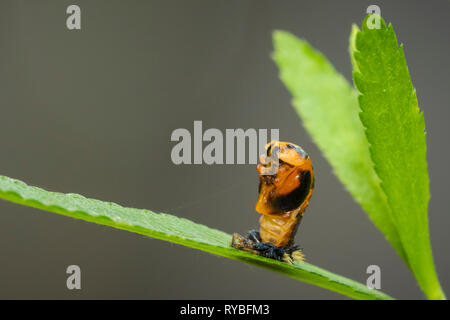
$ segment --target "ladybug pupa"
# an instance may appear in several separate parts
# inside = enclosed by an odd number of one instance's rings
[[[312,163],[307,153],[300,146],[287,142],[272,141],[266,145],[266,154],[260,156],[260,162],[257,166],[257,171],[259,175],[259,193],[256,205],[256,211],[261,214],[259,222],[260,226],[259,230],[250,230],[246,238],[234,232],[232,239],[232,247],[266,257],[286,262],[291,264],[295,261],[304,261],[304,256],[300,248],[294,244],[294,238],[305,210],[308,206],[314,189],[314,177]]]

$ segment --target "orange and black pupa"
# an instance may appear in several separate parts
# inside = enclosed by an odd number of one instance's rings
[[[266,154],[260,156],[260,162],[257,166],[257,171],[259,175],[259,194],[256,205],[256,211],[262,215],[259,220],[260,230],[251,230],[245,238],[235,232],[232,239],[232,247],[245,251],[292,264],[293,261],[304,261],[304,255],[298,246],[294,245],[294,238],[305,210],[308,206],[314,189],[314,176],[311,160],[302,148],[294,144],[286,142],[272,141],[266,145]]]

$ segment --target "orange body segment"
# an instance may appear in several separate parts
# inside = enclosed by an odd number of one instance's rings
[[[256,211],[262,214],[260,221],[260,233],[261,241],[265,242],[269,242],[279,247],[291,245],[293,241],[303,214],[308,205],[314,189],[314,178],[312,164],[310,159],[306,153],[299,147],[290,143],[284,142],[273,141],[266,146],[267,151],[267,157],[271,157],[273,152],[278,152],[279,165],[276,174],[272,175],[263,175],[262,173],[265,166],[269,165],[264,157],[264,163],[259,164],[257,168],[260,178],[260,191],[256,207]]]

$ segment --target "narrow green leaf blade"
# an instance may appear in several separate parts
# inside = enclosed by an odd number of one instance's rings
[[[293,106],[301,118],[304,126],[332,166],[336,175],[355,199],[368,214],[373,223],[380,229],[387,239],[407,264],[407,259],[397,231],[389,216],[389,207],[370,158],[369,147],[359,116],[357,93],[350,85],[343,76],[338,73],[322,54],[315,50],[305,41],[299,39],[287,32],[276,31],[273,38],[275,50],[274,59],[280,70],[280,77],[293,97]]]
[[[434,266],[429,235],[427,211],[429,199],[429,183],[426,156],[426,141],[424,117],[419,108],[415,90],[411,81],[402,46],[398,46],[397,38],[391,25],[387,26],[381,18],[381,28],[368,29],[367,22],[368,16],[362,26],[362,31],[355,31],[352,53],[356,66],[353,76],[356,88],[360,91],[359,104],[362,111],[360,115],[370,146],[370,151],[377,175],[381,180],[381,186],[385,193],[391,210],[391,218],[395,225],[408,258],[409,265],[426,296],[431,299],[443,299],[444,295],[440,287]]]
[[[20,181],[0,175],[0,198],[9,201],[23,205],[40,209],[79,219],[128,231],[194,248],[232,259],[238,260],[277,272],[298,280],[322,287],[356,299],[392,299],[391,297],[379,291],[367,288],[367,286],[304,262],[292,265],[258,256],[231,248],[231,235],[172,215],[152,212],[148,210],[130,208],[126,208],[114,203],[101,201],[93,199],[89,199],[77,194],[65,194],[47,191],[37,187],[29,186]]]

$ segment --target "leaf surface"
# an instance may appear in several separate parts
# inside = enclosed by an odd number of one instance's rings
[[[114,203],[86,198],[77,194],[65,194],[47,191],[37,187],[29,186],[23,182],[0,175],[0,198],[8,201],[75,218],[132,232],[201,250],[232,259],[238,260],[277,272],[298,280],[312,284],[343,294],[356,299],[392,299],[391,297],[377,290],[368,289],[365,285],[341,276],[332,273],[308,263],[303,262],[292,265],[244,252],[230,247],[231,235],[182,218],[167,214],[157,213],[142,209],[126,208]]]
[[[390,218],[390,209],[383,191],[380,186],[380,181],[374,170],[369,151],[369,145],[364,132],[364,128],[359,118],[358,95],[357,91],[353,89],[343,76],[339,74],[321,53],[315,50],[305,41],[297,38],[288,32],[276,31],[273,38],[275,50],[274,59],[280,71],[280,78],[293,97],[293,105],[303,122],[304,126],[333,168],[336,175],[349,192],[368,214],[373,223],[378,227],[407,264],[407,259],[396,228]]]
[[[426,141],[424,117],[419,108],[415,90],[412,84],[402,46],[399,46],[392,25],[387,26],[381,18],[380,28],[369,29],[367,21],[376,17],[370,14],[363,22],[361,31],[353,28],[351,50],[354,67],[353,79],[356,87],[359,91],[360,118],[364,126],[367,139],[370,144],[370,152],[376,172],[381,181],[381,186],[387,198],[391,220],[395,226],[408,259],[409,265],[426,296],[431,299],[441,299],[445,297],[440,287],[434,266],[429,235],[427,213],[429,198],[429,182],[426,155]]]

